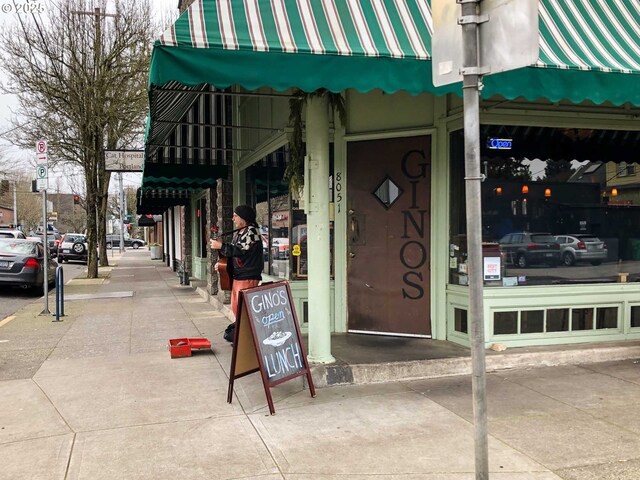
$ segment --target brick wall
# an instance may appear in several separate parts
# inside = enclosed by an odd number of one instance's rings
[[[229,232],[233,230],[234,226],[232,221],[233,209],[233,185],[231,181],[222,179],[217,179],[216,203],[217,209],[215,213],[218,223],[221,227],[221,232]],[[219,290],[217,294],[217,297],[219,301],[225,304],[230,303],[230,292]],[[231,240],[231,236],[224,236],[223,241],[228,242]]]

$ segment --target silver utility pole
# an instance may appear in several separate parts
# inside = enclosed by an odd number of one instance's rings
[[[475,448],[475,467],[477,480],[489,480],[487,417],[485,340],[483,306],[482,223],[481,192],[480,149],[479,114],[479,101],[481,82],[478,48],[478,42],[480,15],[480,0],[472,0],[462,3],[462,15],[460,22],[462,26],[463,62],[462,72],[463,76],[466,206],[467,242],[469,265],[469,311],[471,322],[472,381]]]
[[[44,295],[44,309],[39,315],[51,315],[48,306],[48,242],[47,235],[48,231],[47,214],[47,192],[45,187],[42,191],[42,200],[43,208],[42,206],[43,220],[43,230],[44,262],[44,283],[43,287]]]
[[[484,329],[482,229],[481,187],[480,142],[479,107],[483,75],[498,73],[535,64],[538,57],[539,42],[538,27],[538,0],[455,0],[432,0],[432,7],[434,26],[433,43],[433,80],[436,87],[463,81],[466,209],[470,332],[472,367],[472,376],[476,480],[489,480],[487,420],[485,338]],[[457,8],[456,3],[461,5],[461,10]],[[485,164],[485,174],[489,168]]]
[[[14,215],[13,213],[15,228],[18,228],[19,223],[18,219],[17,200],[17,180],[13,180],[13,209]]]
[[[120,224],[120,240],[119,244],[120,246],[119,250],[121,254],[124,250],[124,216],[123,212],[124,202],[123,177],[122,172],[119,172],[118,178],[119,182],[119,202]]]

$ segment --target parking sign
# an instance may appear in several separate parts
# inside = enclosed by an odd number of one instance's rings
[[[36,146],[36,152],[39,154],[46,154],[47,150],[47,143],[46,139],[41,139],[37,141]]]

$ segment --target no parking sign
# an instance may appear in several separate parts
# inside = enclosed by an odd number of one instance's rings
[[[39,154],[45,154],[47,151],[47,143],[46,139],[41,139],[37,141],[36,146],[36,152]]]

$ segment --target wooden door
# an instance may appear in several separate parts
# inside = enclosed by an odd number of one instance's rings
[[[368,333],[431,336],[430,309],[430,222],[431,136],[419,136],[355,142],[348,143],[348,217],[347,221],[348,267],[347,272],[349,331]]]

